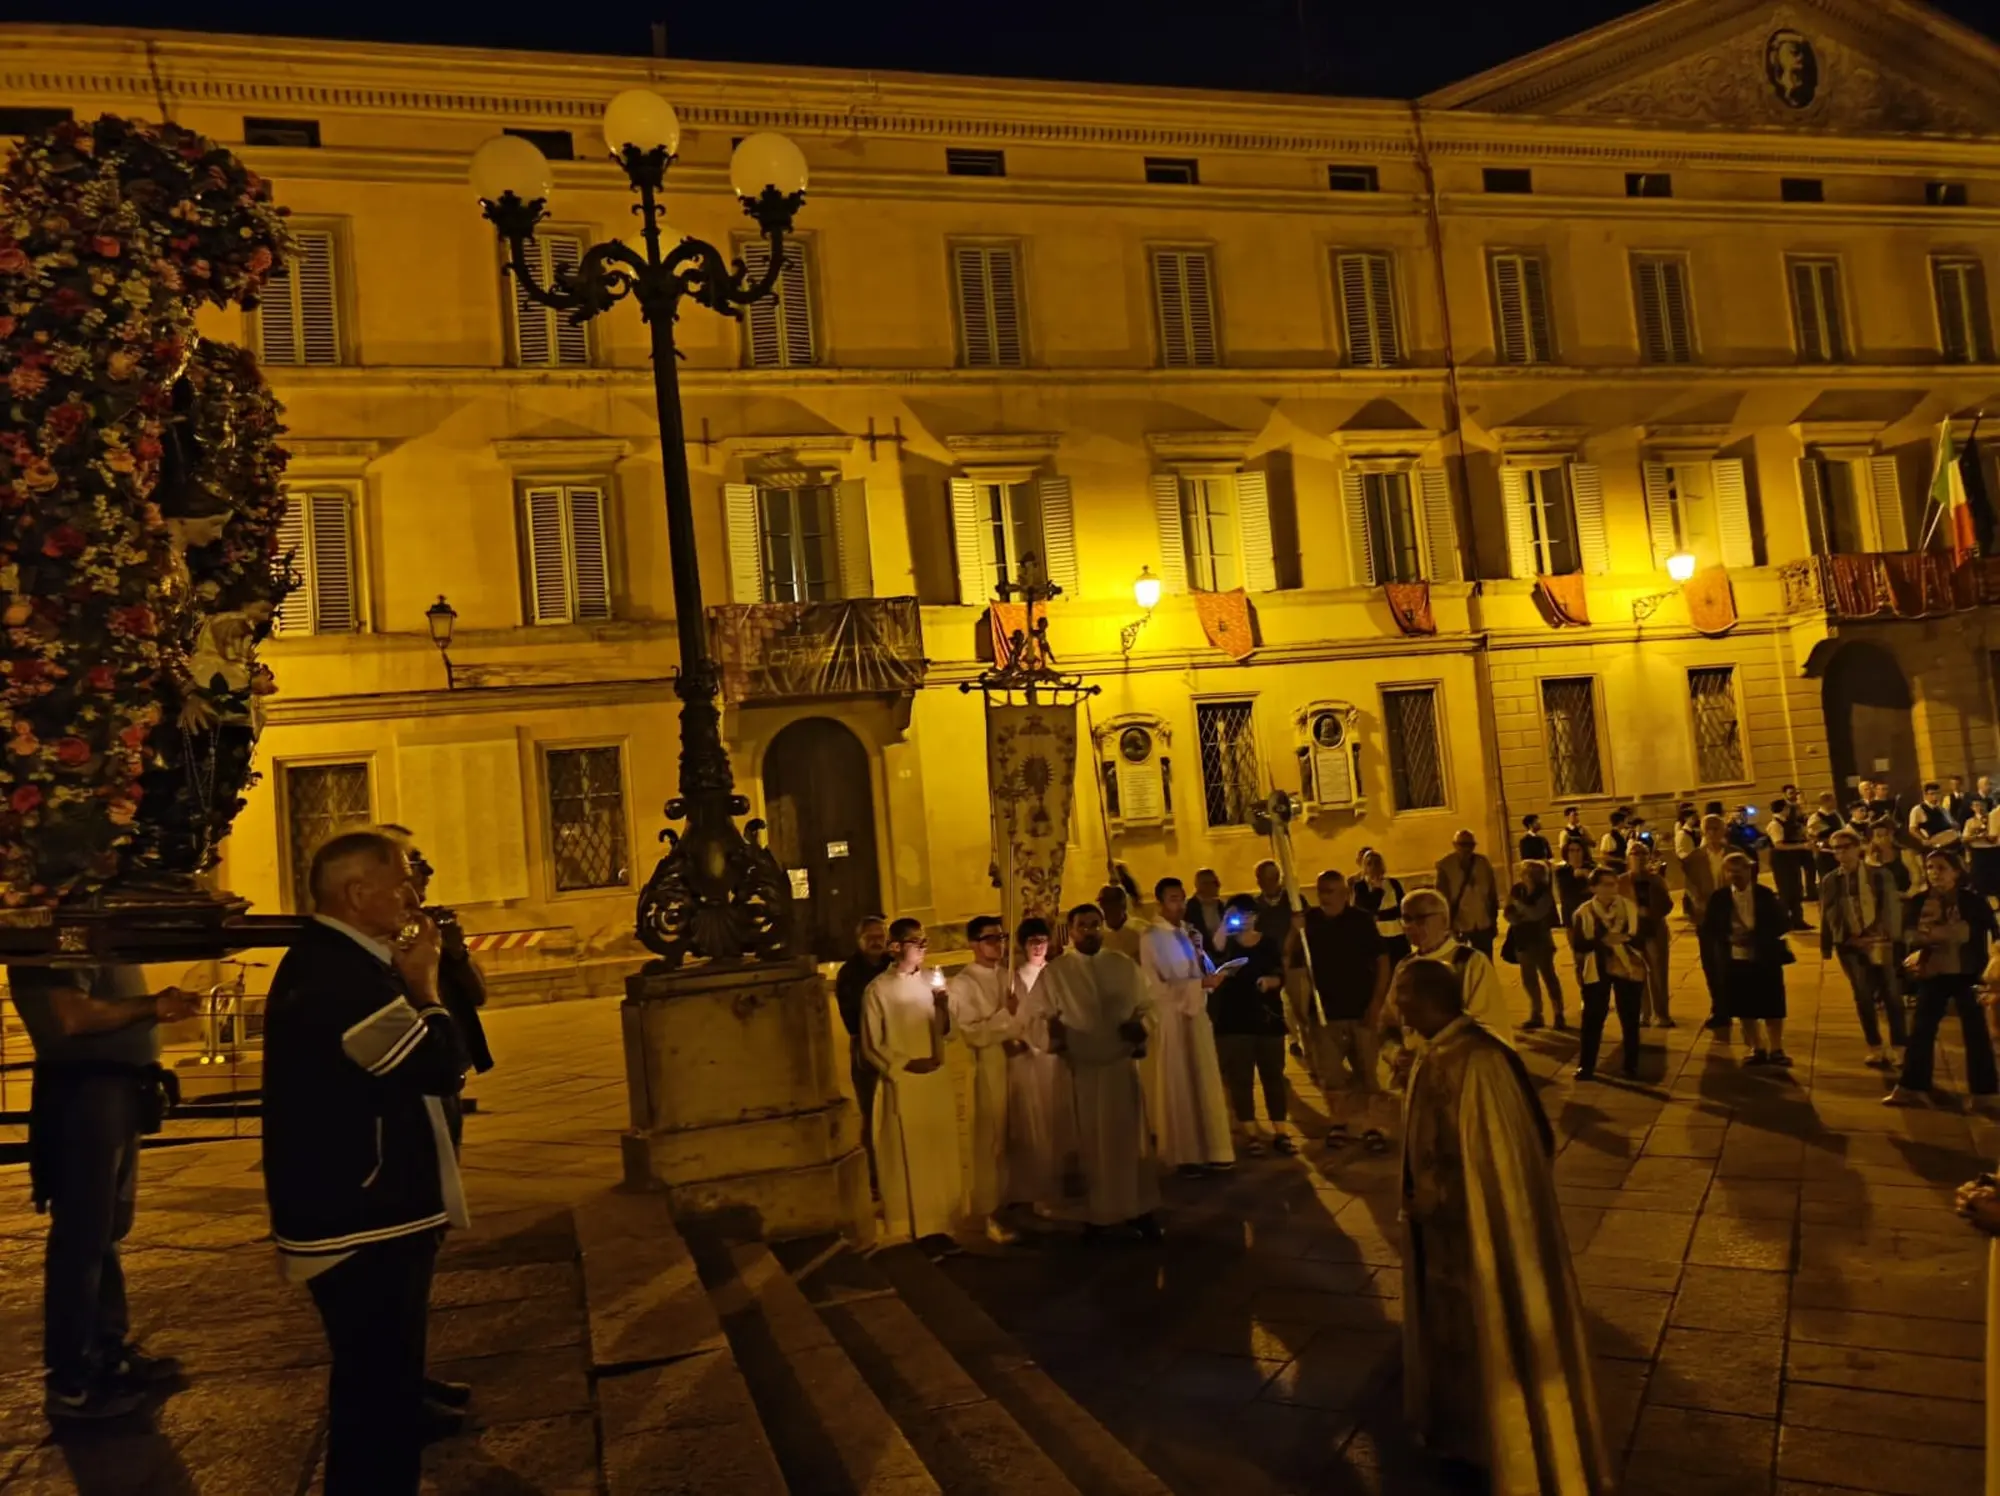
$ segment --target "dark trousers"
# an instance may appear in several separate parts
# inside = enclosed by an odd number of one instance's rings
[[[1288,1116],[1285,1074],[1286,1042],[1284,1035],[1218,1034],[1216,1038],[1219,1066],[1237,1123],[1247,1126],[1255,1121],[1255,1088],[1261,1080],[1267,1114],[1272,1123],[1284,1123]]]
[[[859,1039],[856,1035],[852,1040],[850,1072],[860,1110],[863,1142],[868,1162],[871,1192],[879,1198],[879,1187],[872,1124],[872,1117],[876,1093],[880,1080],[880,1073],[862,1057]]]
[[[1903,1001],[1894,983],[1888,966],[1870,961],[1855,951],[1843,948],[1839,952],[1839,960],[1852,989],[1858,1015],[1866,1043],[1872,1048],[1880,1048],[1881,1038],[1875,1010],[1878,1002],[1887,1018],[1890,1042],[1898,1048],[1907,1043]]]
[[[1899,1083],[1909,1090],[1928,1091],[1932,1084],[1937,1034],[1948,1009],[1957,1009],[1966,1055],[1967,1084],[1972,1095],[1993,1095],[2000,1092],[1993,1049],[1977,999],[1975,979],[1967,974],[1918,979],[1915,1021]]]
[[[1771,855],[1774,886],[1791,924],[1796,926],[1804,923],[1805,873],[1811,854],[1774,850]]]
[[[1616,978],[1583,986],[1583,1015],[1578,1066],[1580,1073],[1589,1074],[1595,1072],[1604,1029],[1610,1010],[1615,1003],[1622,1036],[1622,1059],[1624,1072],[1629,1078],[1637,1074],[1639,1047],[1639,1025],[1644,982]]]
[[[1496,931],[1493,927],[1462,932],[1464,940],[1491,960],[1494,952]]]
[[[308,1283],[333,1355],[328,1388],[328,1429],[325,1496],[415,1496],[419,1487],[429,1291],[438,1245],[437,1232],[426,1231],[366,1247]]]
[[[1517,942],[1516,952],[1523,985],[1529,999],[1532,1019],[1542,1019],[1543,991],[1545,987],[1557,1019],[1563,1016],[1563,993],[1556,969],[1553,940],[1546,944],[1523,945]]]
[[[124,1277],[118,1248],[133,1222],[139,1150],[139,1089],[133,1078],[92,1074],[70,1083],[55,1118],[57,1143],[44,1276],[44,1359],[50,1381],[66,1391],[81,1390],[101,1367],[107,1354],[123,1345],[129,1328]]]

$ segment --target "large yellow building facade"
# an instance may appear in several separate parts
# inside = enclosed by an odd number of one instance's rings
[[[268,908],[292,905],[302,853],[337,824],[375,818],[415,827],[474,931],[564,930],[586,949],[619,949],[675,777],[674,632],[646,335],[628,310],[573,329],[515,301],[464,177],[472,150],[501,128],[529,132],[557,162],[545,266],[630,228],[629,197],[596,132],[604,101],[633,85],[667,94],[686,129],[670,192],[677,227],[724,245],[748,230],[725,185],[733,138],[780,128],[804,146],[813,182],[783,300],[737,324],[690,309],[678,329],[704,585],[710,605],[814,603],[815,627],[877,640],[901,672],[837,672],[805,689],[775,660],[726,716],[739,781],[794,875],[824,953],[869,908],[953,923],[994,906],[980,698],[994,580],[1032,552],[1064,590],[1048,613],[1060,658],[1101,687],[1084,725],[1068,885],[1087,896],[1115,856],[1144,882],[1209,864],[1238,886],[1268,849],[1248,802],[1278,786],[1307,800],[1291,836],[1304,873],[1381,848],[1394,871],[1426,871],[1461,824],[1496,842],[1528,811],[1763,801],[1783,785],[1979,772],[1999,758],[1988,614],[1908,591],[1922,541],[1939,423],[1963,440],[2000,386],[1987,284],[2000,269],[2000,49],[1909,4],[1671,2],[1411,105],[21,26],[0,26],[0,120],[21,129],[59,109],[170,117],[240,149],[291,211],[303,254],[257,314],[208,329],[260,348],[287,413],[300,589],[268,654],[280,682],[255,793],[227,848],[226,883]],[[1210,642],[1198,594],[1244,589],[1256,634],[1245,659]],[[442,595],[457,612],[450,690],[425,615]],[[1693,613],[1666,566],[1685,553],[1707,602]],[[1148,617],[1133,598],[1142,567],[1166,593]]]

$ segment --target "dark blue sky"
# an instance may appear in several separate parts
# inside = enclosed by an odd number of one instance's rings
[[[1004,6],[932,0],[718,0],[692,6],[664,0],[559,6],[346,0],[334,5],[292,7],[213,0],[198,6],[166,0],[10,0],[7,18],[641,55],[649,49],[651,21],[667,21],[670,54],[710,60],[762,61],[1074,80],[1315,91],[1361,96],[1410,98],[1638,8],[1637,0],[1011,0]],[[1938,0],[1937,8],[1991,34],[2000,30],[2000,0]]]

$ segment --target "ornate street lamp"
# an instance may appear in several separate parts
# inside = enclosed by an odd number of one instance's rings
[[[449,652],[458,615],[446,599],[445,595],[440,594],[436,603],[426,610],[425,615],[433,644],[439,651],[446,673],[448,690],[455,690],[455,675]]]
[[[588,248],[576,269],[557,271],[550,285],[538,283],[526,252],[551,196],[550,165],[530,141],[506,134],[487,141],[472,158],[471,178],[482,208],[508,248],[508,269],[528,298],[581,324],[630,296],[650,328],[680,665],[675,690],[682,702],[679,794],[664,808],[668,819],[686,821],[685,833],[662,832],[670,845],[639,898],[637,936],[671,971],[689,956],[725,961],[782,960],[790,953],[791,899],[788,882],[761,840],[761,820],[738,831],[734,818],[748,813],[749,801],[737,793],[720,730],[718,666],[709,653],[679,395],[674,325],[684,299],[729,317],[770,294],[785,263],[784,239],[804,199],[808,168],[798,147],[782,135],[751,134],[735,149],[730,176],[744,211],[761,229],[770,250],[764,273],[752,277],[741,258],[728,262],[716,247],[668,229],[660,198],[680,141],[680,126],[671,105],[649,90],[635,88],[613,98],[604,115],[605,142],[638,197],[641,248],[614,239]]]
[[[1161,580],[1153,576],[1149,567],[1143,566],[1135,581],[1133,589],[1135,602],[1141,610],[1141,616],[1121,628],[1121,650],[1126,656],[1130,656],[1140,634],[1150,619],[1161,598],[1163,587]]]
[[[1633,603],[1634,623],[1642,623],[1651,617],[1665,602],[1678,594],[1675,588],[1635,599]],[[1696,558],[1688,552],[1678,552],[1668,557],[1667,570],[1671,580],[1677,584],[1684,584],[1692,578],[1696,569]]]

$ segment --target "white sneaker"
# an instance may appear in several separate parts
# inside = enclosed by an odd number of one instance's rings
[[[1012,1245],[1019,1242],[1020,1234],[1000,1222],[997,1218],[989,1217],[986,1224],[986,1237],[993,1243],[999,1245]]]
[[[1906,1107],[1922,1109],[1934,1107],[1935,1103],[1930,1093],[1911,1089],[1898,1085],[1884,1098],[1882,1104],[1886,1106]]]

